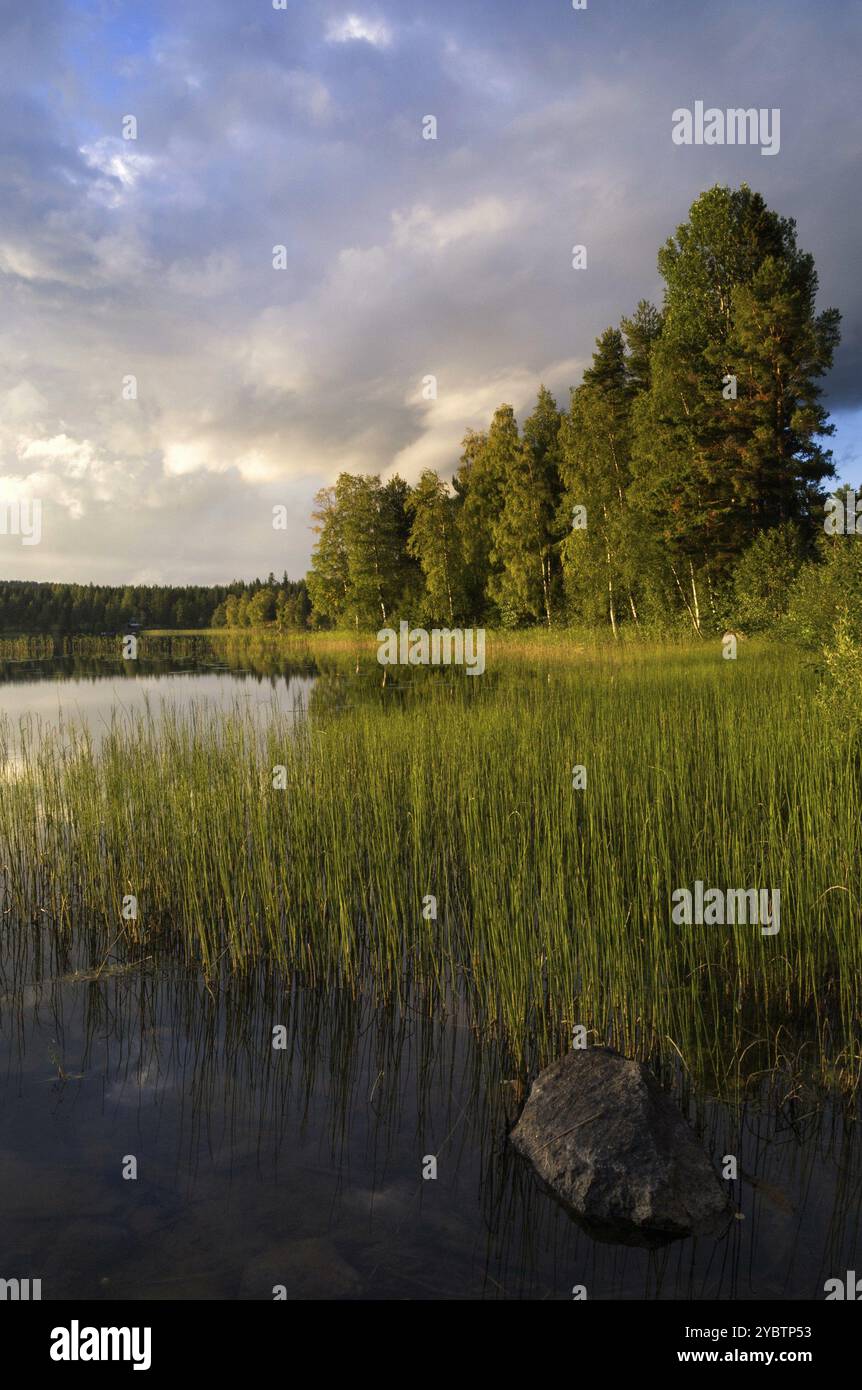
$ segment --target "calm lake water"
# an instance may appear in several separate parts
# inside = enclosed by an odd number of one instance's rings
[[[68,979],[73,969],[93,966],[82,945],[60,957],[46,924],[24,937],[0,928],[0,1277],[41,1278],[44,1299],[272,1298],[274,1285],[284,1285],[288,1298],[571,1299],[573,1285],[584,1285],[591,1299],[821,1299],[825,1279],[861,1266],[862,1156],[857,1127],[838,1108],[751,1092],[743,1110],[676,1090],[716,1162],[727,1152],[739,1155],[741,1175],[734,1187],[741,1215],[721,1238],[677,1241],[652,1250],[594,1241],[543,1190],[506,1142],[515,1072],[502,1049],[476,1038],[455,1002],[444,1020],[410,1007],[373,1007],[365,994],[316,989],[263,969],[242,979],[204,980],[168,960],[152,960],[89,980]],[[98,735],[116,711],[203,698],[219,709],[243,701],[312,713],[316,697],[349,698],[349,684],[309,665],[254,672],[221,669],[212,659],[140,667],[133,677],[122,663],[63,660],[0,669],[0,712],[52,722],[80,717]],[[282,1023],[288,1032],[285,1050],[272,1049],[272,1029]],[[428,1155],[437,1157],[436,1181],[421,1176]],[[123,1178],[134,1159],[138,1178]]]
[[[192,703],[204,703],[215,711],[245,706],[264,716],[275,709],[285,713],[304,712],[315,681],[314,673],[302,667],[286,668],[278,673],[232,668],[218,662],[217,653],[204,651],[183,661],[141,659],[133,663],[114,659],[59,657],[49,661],[0,662],[0,721],[5,716],[16,726],[21,719],[33,719],[47,729],[74,722],[87,726],[96,740],[109,727],[112,719],[151,711],[156,716],[163,705],[181,708]]]

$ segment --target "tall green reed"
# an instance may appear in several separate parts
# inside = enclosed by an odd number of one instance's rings
[[[406,999],[419,989],[429,1009],[458,994],[468,998],[475,1030],[504,1039],[519,1057],[544,1060],[561,1050],[576,1023],[630,1054],[676,1060],[693,1076],[727,1091],[758,1071],[797,1069],[853,1091],[860,1070],[860,763],[858,747],[812,714],[812,676],[800,661],[774,648],[746,643],[737,662],[724,662],[718,642],[694,648],[584,648],[573,662],[500,662],[479,679],[448,670],[405,674],[382,690],[356,685],[343,701],[325,684],[307,720],[273,712],[262,722],[239,709],[226,717],[201,706],[115,721],[99,744],[80,731],[5,730],[4,746],[20,745],[0,797],[3,910],[17,924],[48,913],[58,932],[169,946],[211,973],[245,970],[265,955],[315,981]],[[671,894],[697,880],[718,888],[779,888],[781,933],[766,938],[757,925],[683,926],[671,922]],[[120,907],[126,894],[138,898],[138,918],[124,921]],[[587,768],[587,788],[572,789],[573,765]],[[426,895],[437,898],[437,919],[422,915]],[[275,766],[284,767],[285,789],[272,786]]]

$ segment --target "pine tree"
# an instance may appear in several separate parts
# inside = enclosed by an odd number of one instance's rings
[[[811,258],[797,249],[794,223],[769,211],[762,198],[744,185],[738,190],[716,187],[697,198],[688,219],[659,252],[659,268],[667,281],[661,331],[652,348],[650,386],[635,405],[634,483],[632,497],[661,538],[675,586],[697,630],[701,628],[703,581],[714,611],[716,590],[757,531],[768,525],[809,517],[818,505],[820,481],[832,473],[831,457],[816,441],[828,431],[816,381],[829,368],[838,338],[838,314],[830,310],[815,318],[816,276]]]
[[[651,381],[651,371],[652,351],[661,333],[662,325],[662,316],[659,310],[647,300],[640,300],[634,314],[621,320],[621,329],[626,345],[626,361],[628,386],[632,398],[649,388]]]

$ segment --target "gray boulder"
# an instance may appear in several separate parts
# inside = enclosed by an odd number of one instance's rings
[[[650,1244],[653,1239],[716,1233],[729,1221],[734,1210],[726,1189],[679,1109],[644,1065],[603,1047],[573,1049],[538,1075],[511,1139],[516,1149],[531,1162],[539,1176],[570,1211],[598,1235],[608,1239]]]

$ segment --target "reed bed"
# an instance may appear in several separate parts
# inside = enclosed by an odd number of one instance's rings
[[[54,639],[49,636],[41,636],[23,635],[21,636],[6,636],[0,637],[0,662],[21,661],[49,658],[53,656],[55,646]]]
[[[456,995],[467,1002],[475,1031],[502,1041],[531,1066],[560,1052],[577,1024],[629,1054],[677,1063],[698,1085],[726,1094],[769,1071],[811,1078],[851,1094],[860,1081],[862,830],[859,746],[811,715],[814,676],[794,654],[749,642],[731,663],[714,643],[691,648],[582,649],[571,663],[491,664],[481,679],[450,671],[411,672],[385,689],[357,687],[352,698],[312,700],[309,717],[218,715],[204,706],[115,721],[98,744],[74,727],[50,735],[32,724],[0,732],[6,774],[0,790],[0,891],[7,932],[50,921],[59,940],[89,934],[95,951],[117,942],[178,953],[212,977],[220,971],[244,972],[266,957],[310,981],[441,1008]],[[758,925],[678,926],[671,922],[671,894],[700,880],[714,887],[781,889],[781,932],[764,937]],[[587,789],[572,789],[573,765],[587,768]],[[126,895],[137,898],[137,918],[121,916]],[[436,897],[437,918],[422,915],[426,894]],[[275,766],[284,767],[285,789],[272,786]]]

